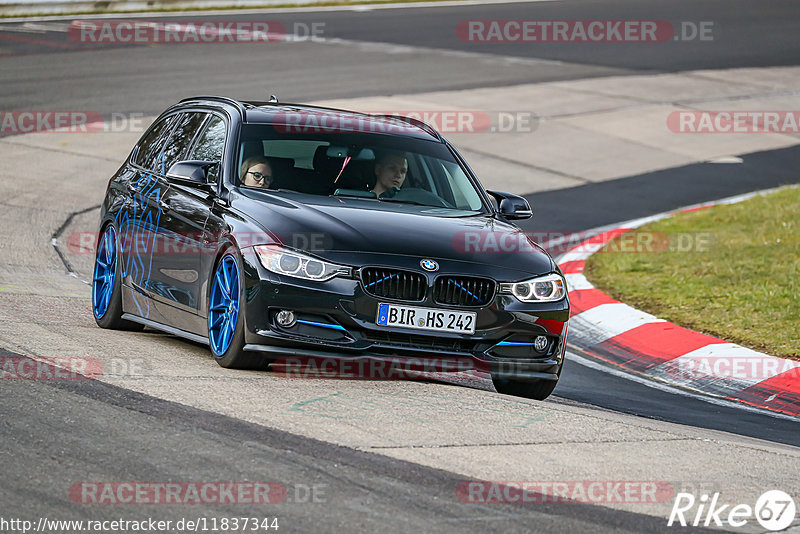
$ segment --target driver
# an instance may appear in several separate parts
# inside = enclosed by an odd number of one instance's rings
[[[376,183],[372,190],[378,197],[383,196],[387,197],[395,194],[404,183],[408,169],[407,158],[403,152],[383,152],[378,155],[374,166],[374,170],[376,177]]]

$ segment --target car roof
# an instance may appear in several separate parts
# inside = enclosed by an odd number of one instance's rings
[[[199,96],[181,100],[180,104],[194,103],[198,102],[217,105],[224,104],[237,108],[244,123],[252,124],[282,124],[299,132],[308,131],[322,131],[384,134],[443,142],[443,138],[434,128],[420,120],[399,115],[386,115],[370,114],[347,110],[302,104],[255,101],[239,101],[228,97],[208,96]]]

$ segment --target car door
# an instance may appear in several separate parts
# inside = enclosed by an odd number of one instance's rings
[[[157,173],[168,186],[160,200],[160,207],[163,211],[163,223],[157,238],[157,244],[152,260],[151,274],[148,289],[156,310],[164,322],[179,329],[194,332],[198,330],[198,294],[202,283],[199,270],[201,262],[203,225],[207,216],[205,207],[196,201],[191,186],[169,177],[167,173],[174,163],[187,159],[187,153],[193,141],[197,137],[208,117],[205,111],[186,111],[181,115],[158,159]]]
[[[171,313],[171,321],[178,328],[202,335],[206,334],[204,289],[214,256],[215,248],[215,238],[205,227],[215,198],[211,188],[169,177],[170,188],[164,202],[169,220],[170,241],[178,253],[165,256],[167,262],[161,268],[162,279],[169,292],[159,296],[161,304],[166,304],[183,313]],[[193,116],[190,121],[195,133],[187,150],[179,159],[221,161],[226,132],[225,123],[220,116],[204,112],[201,117]],[[209,168],[208,179],[210,184],[216,183],[220,165]],[[171,312],[164,308],[163,313]]]
[[[123,308],[145,318],[152,319],[151,300],[147,297],[151,284],[152,259],[157,248],[162,227],[163,208],[162,200],[169,186],[155,170],[164,148],[179,118],[177,113],[158,120],[143,137],[132,154],[128,166],[130,171],[126,181],[128,196],[123,209],[118,213],[116,222],[120,239],[120,254],[122,262],[123,298]]]

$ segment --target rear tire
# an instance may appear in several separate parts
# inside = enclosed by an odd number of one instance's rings
[[[103,229],[98,244],[93,274],[92,295],[92,308],[96,323],[102,328],[109,329],[140,331],[144,328],[141,324],[122,319],[122,298],[121,279],[119,271],[118,239],[115,227],[110,224]]]
[[[211,287],[208,304],[208,336],[210,349],[215,360],[219,365],[226,368],[249,369],[263,366],[263,359],[260,355],[244,351],[244,328],[245,318],[242,304],[244,295],[243,270],[241,260],[237,250],[231,246],[226,249],[215,266],[210,282]]]

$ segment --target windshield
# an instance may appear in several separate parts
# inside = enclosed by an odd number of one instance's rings
[[[388,203],[395,205],[427,206],[445,209],[476,212],[485,211],[481,197],[465,172],[444,144],[427,140],[387,135],[347,132],[331,132],[294,133],[280,132],[270,125],[243,124],[237,167],[239,186],[298,192],[312,195],[370,199],[376,202],[368,204],[379,210]]]

